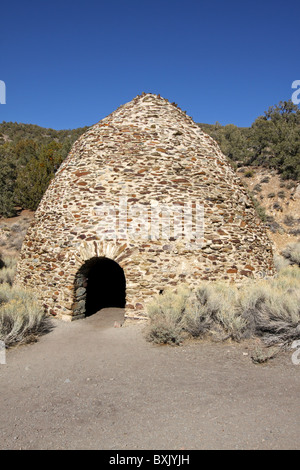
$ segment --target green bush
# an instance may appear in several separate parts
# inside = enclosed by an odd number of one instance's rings
[[[264,114],[255,120],[250,128],[238,128],[232,125],[221,126],[218,122],[214,125],[203,124],[199,125],[213,138],[217,141],[224,154],[230,159],[238,163],[238,166],[262,165],[271,169],[275,169],[280,173],[283,180],[291,179],[294,180],[299,180],[300,176],[300,142],[299,137],[300,115],[300,110],[298,106],[294,104],[290,101],[280,102],[276,105],[269,108]],[[250,178],[253,175],[251,169],[249,172],[245,172],[245,176]]]

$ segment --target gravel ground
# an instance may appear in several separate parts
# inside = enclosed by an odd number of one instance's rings
[[[300,449],[300,365],[294,365],[291,360],[291,352],[283,353],[265,364],[257,365],[251,361],[249,343],[214,343],[209,341],[191,342],[179,347],[153,345],[145,341],[143,324],[125,322],[122,328],[114,328],[114,320],[120,320],[123,314],[122,310],[106,309],[88,318],[70,323],[55,321],[53,330],[34,344],[16,347],[6,352],[6,364],[0,365],[0,449],[105,449],[109,450],[256,449]]]

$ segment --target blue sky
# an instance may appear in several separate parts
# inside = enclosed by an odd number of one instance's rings
[[[0,105],[0,120],[35,124],[56,129],[69,129],[94,124],[143,91],[157,93],[175,102],[197,122],[229,124],[248,126],[271,105],[290,99],[293,91],[290,86],[294,80],[300,80],[300,2],[296,1],[253,1],[151,0],[126,0],[94,1],[86,0],[18,1],[2,2],[0,8],[0,48],[1,52],[0,77],[6,84],[6,105]]]

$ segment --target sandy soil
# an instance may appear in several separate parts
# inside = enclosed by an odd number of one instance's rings
[[[111,450],[134,449],[144,450],[183,449],[300,449],[300,365],[294,365],[291,360],[291,352],[282,354],[265,364],[255,365],[251,360],[247,343],[213,343],[208,341],[194,342],[178,347],[152,345],[144,340],[143,324],[125,322],[122,328],[114,328],[114,320],[120,320],[123,314],[121,310],[106,309],[88,318],[70,323],[55,321],[53,330],[34,344],[17,347],[6,352],[6,365],[0,365],[0,449],[107,449]]]

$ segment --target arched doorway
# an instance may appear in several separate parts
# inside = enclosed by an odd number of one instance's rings
[[[89,316],[104,308],[113,307],[124,308],[126,303],[126,282],[123,269],[114,261],[108,258],[102,257],[95,257],[85,262],[78,272],[75,281],[75,308],[80,310],[85,316]]]

